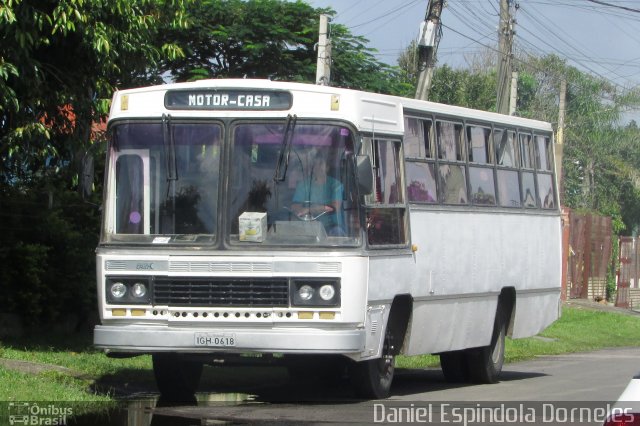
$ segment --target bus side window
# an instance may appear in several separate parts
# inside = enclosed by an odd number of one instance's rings
[[[467,139],[469,158],[469,179],[471,190],[471,198],[474,205],[481,205],[494,206],[496,202],[494,177],[491,157],[490,152],[491,128],[471,125],[467,127]]]
[[[521,207],[521,199],[515,145],[515,131],[508,129],[503,129],[495,128],[493,131],[493,139],[495,160],[497,168],[497,193],[500,207]]]
[[[433,126],[431,120],[412,117],[405,117],[405,134],[403,145],[405,158],[407,159],[406,166],[407,177],[406,188],[408,200],[415,203],[426,203],[430,204],[437,203],[437,181],[435,164],[433,140]]]
[[[375,140],[365,139],[365,146],[370,149],[374,170],[375,189],[371,195],[366,197],[367,211],[367,232],[369,244],[373,246],[392,245],[407,245],[407,233],[406,208],[404,194],[404,183],[401,156],[401,145],[400,141],[384,140]]]
[[[465,155],[463,131],[462,124],[444,121],[436,121],[436,128],[438,149],[440,185],[442,201],[446,204],[455,204],[459,205],[468,203],[466,178]]]

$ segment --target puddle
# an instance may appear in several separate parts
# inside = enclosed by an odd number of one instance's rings
[[[188,401],[167,401],[158,396],[130,401],[120,401],[115,406],[107,405],[102,407],[97,402],[93,407],[96,411],[68,418],[68,425],[87,426],[157,426],[174,425],[178,426],[195,425],[237,424],[237,422],[215,419],[215,406],[222,407],[239,406],[250,403],[256,404],[256,395],[241,393],[198,393],[192,398],[184,398]],[[208,413],[212,418],[206,419]]]

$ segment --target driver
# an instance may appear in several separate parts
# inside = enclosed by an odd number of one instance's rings
[[[343,187],[341,183],[327,174],[328,169],[326,159],[321,155],[317,155],[313,159],[309,173],[298,183],[293,198],[292,211],[300,218],[308,217],[315,218],[323,223],[328,235],[342,235],[340,211],[343,197]]]

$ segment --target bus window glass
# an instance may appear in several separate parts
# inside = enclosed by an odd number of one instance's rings
[[[534,169],[534,145],[530,134],[519,133],[519,139],[520,143],[519,143],[521,163],[522,168],[530,169]]]
[[[110,242],[152,242],[157,235],[169,235],[166,241],[178,243],[210,243],[214,241],[217,223],[216,208],[218,191],[221,130],[219,125],[211,123],[174,123],[168,121],[164,124],[135,122],[119,124],[112,128],[109,153],[109,162],[115,165],[115,194],[107,196],[107,203],[114,206],[113,220],[106,223],[105,239]]]
[[[491,130],[488,128],[477,126],[467,126],[467,135],[469,159],[470,162],[481,164],[491,163],[489,151]]]
[[[427,203],[436,203],[437,199],[436,182],[435,165],[431,163],[412,161],[406,162],[407,176],[407,195],[410,202]]]
[[[493,169],[485,167],[473,167],[469,166],[469,178],[471,187],[472,201],[473,205],[495,205],[496,203],[494,180]]]
[[[405,117],[404,155],[408,158],[433,158],[432,138],[431,134],[432,130],[432,122],[429,120],[420,119],[411,117]]]
[[[373,140],[365,138],[365,151],[369,152],[372,157],[375,185],[374,193],[367,197],[367,235],[369,244],[373,246],[398,245],[403,245],[407,244],[406,219],[406,207],[404,203],[404,189],[403,172],[401,158],[401,142],[390,140]]]
[[[537,135],[535,137],[537,148],[537,166],[539,170],[551,171],[551,145],[549,137]]]
[[[521,205],[520,186],[519,188],[518,172],[514,170],[499,170],[497,172],[497,184],[500,206],[505,207],[520,207]]]
[[[465,161],[462,128],[462,124],[442,121],[437,121],[438,156],[439,159],[449,161]]]
[[[534,174],[528,172],[524,172],[521,174],[522,178],[522,185],[523,203],[524,207],[531,208],[537,207],[537,200],[535,187]]]
[[[352,132],[349,128],[332,124],[298,122],[239,123],[232,130],[232,147],[230,163],[230,185],[227,204],[229,220],[228,237],[231,243],[245,245],[253,243],[264,245],[314,245],[349,246],[359,243],[359,205],[356,194],[353,163],[354,141]],[[248,215],[265,214],[266,226],[258,237],[246,234],[246,229],[240,226],[242,214]]]
[[[442,194],[442,201],[446,204],[467,204],[466,178],[464,166],[449,164],[442,164],[439,166]]]
[[[547,209],[551,209],[555,208],[555,200],[553,186],[552,175],[548,174],[543,174],[541,173],[537,175],[538,182],[539,196],[539,204],[542,208]]]
[[[500,166],[509,167],[517,167],[515,152],[515,132],[511,130],[504,130],[496,129],[493,134],[494,146],[494,150],[496,158],[496,164]]]
[[[144,168],[142,158],[138,155],[120,155],[117,160],[116,165],[116,233],[121,234],[142,234],[144,230],[145,207],[144,202]]]

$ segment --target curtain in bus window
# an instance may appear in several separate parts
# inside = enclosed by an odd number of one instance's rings
[[[422,145],[423,145],[424,137],[423,129],[418,119],[407,117],[405,121],[404,151],[407,158],[421,158],[423,154]]]
[[[501,166],[510,167],[517,167],[516,161],[514,144],[515,140],[515,132],[511,131],[497,130],[494,131],[494,149],[496,157],[496,164]]]
[[[433,155],[431,143],[431,121],[408,117],[405,120],[404,154],[406,158],[433,158]]]
[[[518,172],[514,170],[498,170],[497,172],[498,194],[500,206],[505,207],[520,207],[521,205],[520,189],[519,187]]]
[[[550,209],[555,208],[555,200],[553,186],[552,175],[539,173],[537,176],[538,180],[539,197],[539,205],[546,209]]]
[[[549,137],[541,136],[537,136],[535,137],[537,148],[537,165],[539,170],[551,171],[551,155],[550,150],[551,146]]]
[[[522,175],[522,183],[523,203],[524,207],[531,208],[537,206],[537,200],[535,188],[534,175],[533,173],[523,172]]]
[[[378,165],[378,176],[379,184],[378,188],[379,194],[379,201],[384,204],[404,203],[403,192],[399,186],[401,170],[398,163],[399,157],[399,144],[391,141],[377,141]]]
[[[489,141],[491,129],[477,126],[467,126],[467,138],[469,146],[469,161],[474,163],[483,164],[490,163],[489,148]]]
[[[469,175],[471,188],[472,200],[473,204],[478,205],[495,205],[496,203],[493,169],[485,167],[473,167],[469,166]]]
[[[116,232],[124,234],[142,234],[144,231],[144,179],[143,175],[144,169],[142,159],[137,155],[122,155],[118,157],[116,165],[116,180],[117,184],[116,191]]]
[[[407,178],[407,193],[409,201],[413,202],[430,203],[437,203],[435,164],[429,163],[413,161],[406,162]]]
[[[374,198],[370,198],[366,216],[368,242],[372,245],[391,245],[406,244],[407,240],[406,229],[406,211],[404,203],[404,187],[401,164],[401,146],[398,141],[384,140],[373,140],[372,145],[373,163],[376,174],[376,194]]]
[[[532,169],[534,168],[534,144],[533,146],[531,135],[527,134],[519,134],[520,144],[520,151],[521,165],[523,168]]]
[[[438,144],[438,155],[440,159],[450,161],[464,161],[464,150],[462,142],[462,125],[456,123],[439,121],[437,122]]]

